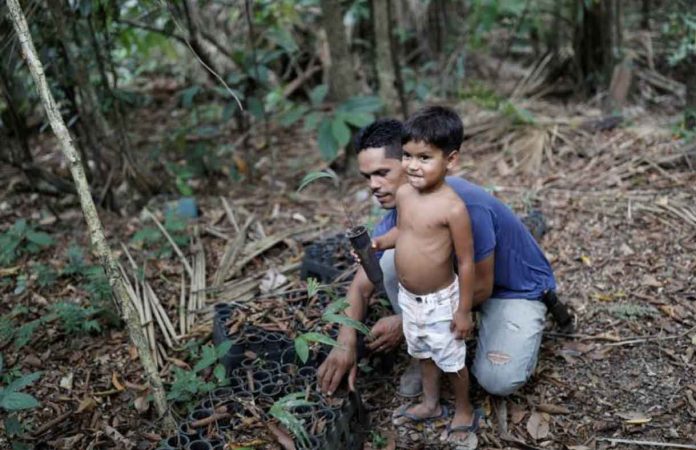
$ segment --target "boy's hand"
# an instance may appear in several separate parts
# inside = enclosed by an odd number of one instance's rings
[[[452,322],[450,328],[454,335],[455,339],[463,339],[469,336],[473,332],[474,326],[472,315],[471,311],[460,311],[458,310],[454,313]]]

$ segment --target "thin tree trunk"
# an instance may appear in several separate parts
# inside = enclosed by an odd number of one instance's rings
[[[128,296],[123,279],[117,267],[116,262],[106,241],[102,225],[98,217],[96,208],[92,199],[82,163],[74,147],[68,130],[58,110],[44,74],[43,66],[37,55],[25,17],[19,5],[19,0],[7,0],[9,15],[19,39],[23,54],[28,66],[52,128],[59,142],[63,153],[69,165],[78,193],[83,211],[88,227],[93,248],[105,271],[114,294],[128,328],[131,339],[137,349],[151,387],[157,413],[164,419],[163,425],[166,431],[174,431],[176,424],[168,409],[164,388],[155,363],[154,356],[150,351],[136,311]]]
[[[330,57],[330,65],[328,73],[329,97],[336,101],[342,101],[346,100],[357,93],[357,85],[354,77],[355,73],[343,23],[343,13],[340,0],[321,0],[322,19],[327,38]]]
[[[392,55],[391,36],[391,16],[390,12],[391,0],[374,0],[372,7],[373,13],[374,35],[375,50],[376,54],[375,61],[377,74],[379,82],[379,95],[385,106],[386,112],[391,116],[396,115],[399,111],[399,97],[396,88],[396,76],[394,64],[394,59]]]
[[[696,129],[696,54],[692,54],[687,57],[683,63],[686,75],[685,83],[686,91],[686,101],[684,113],[684,119],[685,127],[690,130]]]

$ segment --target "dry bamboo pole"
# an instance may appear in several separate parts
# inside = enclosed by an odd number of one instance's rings
[[[165,432],[174,432],[176,424],[169,410],[163,384],[154,358],[148,346],[145,334],[139,325],[137,314],[130,301],[125,284],[106,240],[90,191],[82,163],[74,146],[68,130],[59,112],[45,76],[43,66],[37,55],[25,17],[18,0],[7,0],[10,21],[18,37],[24,58],[28,66],[52,128],[60,144],[61,149],[69,165],[87,224],[93,249],[106,273],[117,303],[120,308],[131,339],[138,351],[140,359],[151,387],[156,411],[163,420],[163,427]]]
[[[145,207],[144,211],[155,223],[158,228],[163,234],[166,238],[182,262],[189,276],[193,277],[193,271],[190,264],[184,255],[180,248],[175,242],[164,226],[158,220],[153,213],[152,213]]]
[[[158,318],[158,322],[161,330],[167,341],[167,343],[170,348],[174,348],[172,342],[178,342],[178,338],[173,325],[170,320],[159,299],[149,283],[145,283],[144,287],[147,292],[149,301]]]
[[[185,276],[186,275],[182,274],[181,282],[181,286],[179,308],[179,319],[180,333],[182,336],[186,334],[187,330],[186,313],[186,301]]]

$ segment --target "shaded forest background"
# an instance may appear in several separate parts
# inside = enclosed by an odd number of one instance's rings
[[[520,212],[547,202],[562,211],[566,200],[539,193],[560,178],[574,188],[595,177],[597,188],[621,190],[621,195],[654,195],[653,214],[680,217],[687,228],[666,227],[687,243],[680,251],[687,255],[696,224],[692,183],[696,149],[696,10],[691,1],[549,0],[228,0],[206,1],[32,0],[20,2],[52,92],[82,160],[111,248],[115,250],[137,297],[149,289],[177,330],[152,329],[150,343],[174,415],[185,414],[193,398],[218,386],[225,378],[214,370],[217,356],[209,341],[211,305],[219,300],[245,301],[284,285],[302,257],[302,244],[346,224],[337,196],[346,196],[353,215],[373,221],[376,213],[356,176],[350,139],[359,128],[385,115],[404,118],[424,104],[453,105],[465,121],[465,171],[487,187],[513,176],[526,187],[500,194]],[[158,442],[162,426],[150,405],[150,394],[102,268],[91,255],[74,182],[48,122],[4,2],[0,6],[0,290],[0,410],[4,414],[0,442],[17,448],[124,447]],[[664,316],[679,323],[674,335],[691,340],[694,323],[693,259],[686,258],[672,282],[689,301]],[[528,421],[524,438],[548,448],[580,448],[593,438],[584,430],[565,428],[550,439],[537,408],[532,431]],[[339,188],[295,192],[304,174],[324,168],[346,176]],[[649,436],[693,444],[693,428],[674,427]],[[630,322],[653,315],[653,310],[629,309],[617,313],[637,336],[648,335]],[[558,230],[582,217],[582,205],[572,204],[581,211],[552,217]],[[582,219],[601,228],[615,203]],[[544,247],[562,261],[561,237],[552,233]],[[632,141],[621,131],[647,124],[651,131]],[[388,446],[389,432],[377,427],[372,449]],[[573,257],[581,267],[596,268],[586,249]],[[684,406],[696,415],[695,387],[677,387],[691,395]],[[638,249],[607,242],[606,247],[628,256]],[[641,286],[666,287],[667,278],[642,279]],[[600,288],[600,302],[626,298]],[[693,344],[682,369],[693,371]],[[505,446],[493,434],[484,442],[494,448]],[[593,232],[576,238],[587,243],[601,236]],[[187,309],[180,320],[182,291],[186,291]],[[674,184],[655,183],[652,171]],[[598,350],[573,348],[580,355]],[[574,278],[566,287],[580,290]],[[585,311],[580,299],[573,309]]]

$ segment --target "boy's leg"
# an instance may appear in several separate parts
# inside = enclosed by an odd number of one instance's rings
[[[394,424],[399,425],[417,419],[440,418],[444,412],[440,403],[440,370],[436,365],[433,360],[429,359],[420,359],[420,364],[423,387],[423,398],[421,402],[399,412],[404,412],[395,416]]]
[[[458,372],[448,373],[449,378],[454,390],[455,398],[455,413],[450,425],[452,432],[444,438],[448,440],[452,439],[458,441],[466,438],[467,432],[463,431],[457,431],[457,427],[465,427],[472,426],[475,419],[473,406],[470,401],[469,392],[469,376],[467,368],[465,367]]]
[[[481,304],[477,347],[472,372],[476,377],[479,384],[490,394],[502,396],[509,395],[523,385],[533,373],[537,360],[545,322],[546,306],[540,301],[521,299],[502,299],[492,298]]]
[[[389,249],[384,252],[380,260],[380,264],[383,274],[383,280],[386,293],[394,311],[397,315],[401,313],[401,309],[398,303],[398,286],[399,284],[394,261],[394,249]],[[421,394],[422,390],[421,375],[421,368],[418,360],[413,357],[401,377],[398,392],[402,397],[416,397]]]

